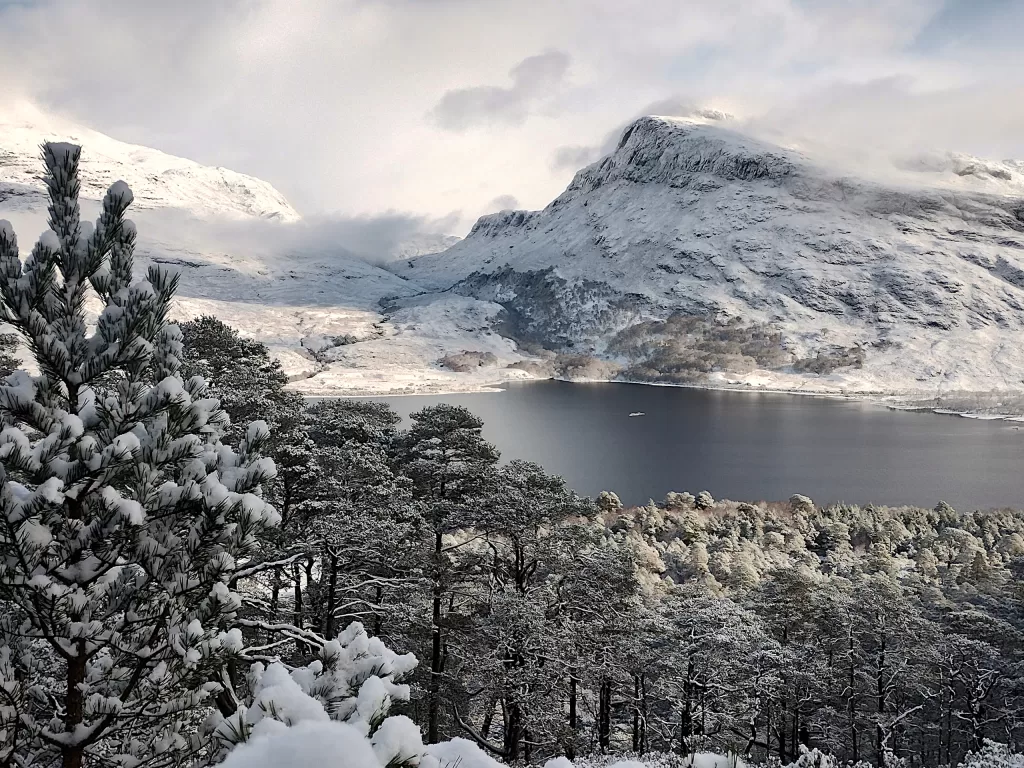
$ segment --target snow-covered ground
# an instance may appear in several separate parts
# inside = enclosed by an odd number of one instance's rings
[[[506,380],[530,378],[525,371],[507,368],[508,364],[524,359],[512,342],[493,331],[494,316],[502,309],[497,305],[455,295],[413,297],[390,312],[388,320],[380,325],[381,333],[363,342],[330,347],[320,355],[326,367],[320,372],[294,385],[312,395],[446,393],[486,389]],[[448,354],[465,350],[494,354],[498,363],[468,372],[455,372],[433,364]]]

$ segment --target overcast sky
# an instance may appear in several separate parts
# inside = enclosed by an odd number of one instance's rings
[[[304,213],[377,214],[388,210],[444,218],[459,235],[479,214],[505,207],[542,207],[565,186],[577,166],[592,159],[612,131],[656,104],[658,111],[681,111],[688,105],[719,108],[761,125],[821,141],[949,148],[995,157],[1024,156],[1024,0],[181,0],[0,0],[0,97],[26,98],[112,136],[269,179]]]

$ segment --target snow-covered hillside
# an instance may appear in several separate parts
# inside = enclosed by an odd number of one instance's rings
[[[442,296],[435,302],[414,302],[391,318],[382,313],[381,301],[415,297],[424,292],[420,286],[352,255],[321,221],[307,223],[270,183],[224,169],[207,167],[148,148],[128,144],[23,105],[0,113],[0,218],[11,220],[25,251],[46,227],[46,203],[40,178],[39,144],[47,140],[69,140],[82,145],[83,214],[94,218],[101,195],[115,179],[128,181],[136,200],[131,213],[139,227],[136,266],[157,263],[180,274],[181,282],[173,312],[179,320],[212,313],[247,335],[268,343],[300,390],[315,394],[334,394],[477,389],[505,378],[526,376],[522,370],[506,370],[504,366],[522,359],[513,343],[490,332],[491,318],[502,310],[498,305],[457,296]],[[421,232],[376,259],[403,259],[449,247],[457,238]],[[439,365],[440,358],[466,350],[493,353],[497,362],[476,372],[456,373]]]
[[[39,147],[43,141],[60,140],[81,144],[85,149],[80,171],[84,198],[99,199],[113,181],[124,180],[131,186],[137,209],[180,208],[198,217],[257,217],[291,221],[299,220],[299,215],[276,189],[267,182],[223,168],[211,168],[146,147],[123,143],[97,132],[45,113],[28,104],[20,103],[0,109],[0,181],[8,198],[24,195],[23,203],[32,204],[41,190],[35,180],[40,174]]]
[[[644,117],[630,125],[612,155],[580,171],[563,194],[540,212],[507,211],[480,218],[468,237],[444,253],[414,259],[399,272],[424,284],[504,305],[508,333],[552,348],[615,358],[656,378],[667,331],[655,322],[676,314],[718,324],[732,317],[747,323],[767,323],[781,332],[781,348],[773,363],[711,376],[710,380],[787,388],[858,391],[1023,389],[1024,381],[1024,215],[1024,163],[985,161],[961,155],[923,155],[878,166],[865,162],[860,178],[802,152],[751,138],[717,120]],[[615,335],[632,327],[629,345]]]

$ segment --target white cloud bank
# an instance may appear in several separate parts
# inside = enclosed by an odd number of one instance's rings
[[[397,210],[448,222],[458,234],[500,197],[530,208],[545,205],[619,125],[655,102],[715,107],[737,114],[758,130],[808,136],[819,142],[948,148],[996,157],[1024,156],[1024,54],[1013,32],[1024,27],[1024,3],[1008,0],[652,0],[642,3],[596,0],[242,0],[139,3],[128,0],[24,0],[0,4],[0,93],[25,96],[113,136],[266,178],[305,213],[364,215]]]

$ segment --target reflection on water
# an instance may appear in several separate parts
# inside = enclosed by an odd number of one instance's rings
[[[384,398],[403,416],[430,404],[445,402],[466,406],[485,420],[485,436],[500,448],[504,458],[527,458],[562,476],[579,492],[593,495],[604,489],[614,490],[628,504],[663,498],[667,491],[710,491],[714,497],[741,500],[781,500],[799,492],[821,502],[933,505],[942,498],[957,508],[1024,507],[1024,431],[1016,424],[923,413],[899,412],[860,402],[778,394],[712,391],[619,384],[576,384],[546,381],[512,384],[503,392],[456,395]]]

